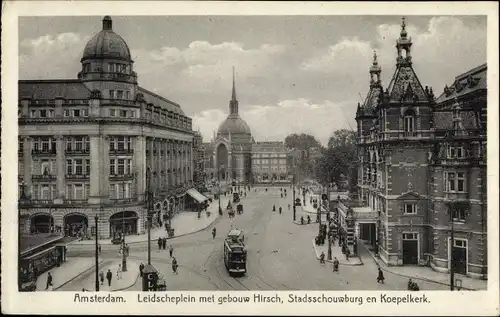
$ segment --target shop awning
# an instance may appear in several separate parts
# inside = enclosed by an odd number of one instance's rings
[[[195,188],[190,188],[192,189],[187,190],[187,194],[188,194],[194,199],[200,203],[202,203],[208,200],[208,198],[203,195],[196,190]]]

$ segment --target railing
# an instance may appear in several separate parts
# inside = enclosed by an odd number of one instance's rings
[[[133,154],[134,152],[134,150],[132,149],[110,149],[109,152],[110,155],[114,155],[129,154]]]
[[[116,181],[117,180],[129,180],[134,179],[134,174],[114,174],[109,176],[109,179],[112,180]]]
[[[129,203],[136,202],[138,201],[138,197],[132,197],[128,198],[116,198],[110,199],[111,203],[114,204],[118,204]]]
[[[46,149],[48,150],[38,149],[39,150],[32,149],[32,154],[37,155],[55,155],[56,153],[56,149]]]
[[[35,180],[54,180],[58,177],[55,175],[47,175],[43,174],[45,175],[32,175],[32,179]]]
[[[65,152],[66,155],[89,155],[90,153],[90,149],[66,149]]]
[[[87,175],[83,174],[66,174],[65,177],[67,179],[77,179],[81,180],[90,179],[90,175],[88,173]]]

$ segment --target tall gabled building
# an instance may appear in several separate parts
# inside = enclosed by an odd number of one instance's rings
[[[485,159],[486,139],[486,65],[482,66],[457,77],[452,87],[446,87],[444,93],[436,100],[431,89],[421,84],[413,68],[411,52],[412,42],[407,33],[405,22],[403,18],[400,36],[396,43],[397,53],[395,72],[385,92],[380,79],[381,69],[378,64],[376,54],[370,72],[371,78],[369,92],[363,104],[358,106],[356,115],[359,153],[358,184],[360,200],[367,208],[354,208],[355,226],[352,230],[375,247],[383,261],[390,265],[429,265],[438,270],[448,271],[452,261],[456,272],[473,276],[484,276],[486,272],[486,163]],[[449,236],[452,222],[455,235],[453,243]]]

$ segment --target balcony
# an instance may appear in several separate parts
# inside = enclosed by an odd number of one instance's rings
[[[66,149],[65,151],[65,155],[69,156],[76,155],[89,155],[90,153],[90,149]]]
[[[73,206],[84,205],[88,203],[88,199],[64,199],[64,204]]]
[[[57,176],[56,175],[44,174],[42,175],[32,175],[32,180],[42,180],[51,181],[56,180]]]
[[[136,177],[135,176],[134,174],[113,174],[109,176],[109,180],[114,181],[121,181],[132,180]]]
[[[112,205],[119,204],[126,204],[133,203],[138,201],[138,197],[132,197],[128,198],[118,198],[110,199],[110,201]]]
[[[132,149],[110,149],[109,151],[109,155],[132,155],[134,152],[134,150]]]
[[[57,155],[55,147],[54,149],[32,149],[32,155]]]
[[[66,179],[71,180],[86,180],[90,179],[90,174],[84,175],[86,174],[66,174],[65,177]]]

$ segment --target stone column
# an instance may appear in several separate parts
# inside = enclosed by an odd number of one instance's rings
[[[57,195],[55,201],[56,204],[62,204],[65,197],[65,173],[66,175],[65,166],[65,156],[64,137],[60,135],[56,137],[56,155],[57,185]]]
[[[90,158],[91,162],[90,183],[90,187],[89,204],[97,204],[101,203],[100,196],[100,174],[103,173],[100,162],[101,160],[100,139],[100,135],[89,135],[90,141]]]
[[[167,188],[171,186],[171,170],[170,170],[172,165],[171,164],[171,141],[172,140],[168,139],[166,141],[166,174],[167,172],[166,184]]]
[[[164,149],[164,157],[163,168],[165,172],[164,185],[165,190],[169,189],[168,188],[168,170],[169,166],[168,161],[168,139],[164,139],[163,147]]]
[[[100,173],[101,181],[101,186],[100,190],[101,192],[101,196],[105,201],[109,200],[109,186],[110,188],[109,179],[110,172],[109,157],[110,142],[108,134],[103,136],[102,135],[100,140],[101,148],[101,158],[100,162],[101,168],[102,173]]]
[[[146,139],[146,144],[148,151],[148,157],[146,163],[149,166],[146,166],[146,170],[149,167],[151,169],[150,178],[150,184],[152,188],[153,191],[154,189],[154,179],[153,174],[154,170],[153,159],[153,147],[152,138],[148,137]]]
[[[161,191],[162,183],[161,174],[161,170],[162,170],[160,162],[161,162],[161,158],[162,142],[163,140],[158,138],[154,141],[156,141],[156,146],[157,150],[156,155],[156,162],[157,178],[156,176],[157,182],[157,190],[160,191]]]
[[[26,184],[25,193],[28,197],[32,196],[32,161],[32,157],[33,139],[28,136],[23,136],[23,155],[24,169],[23,180]]]

